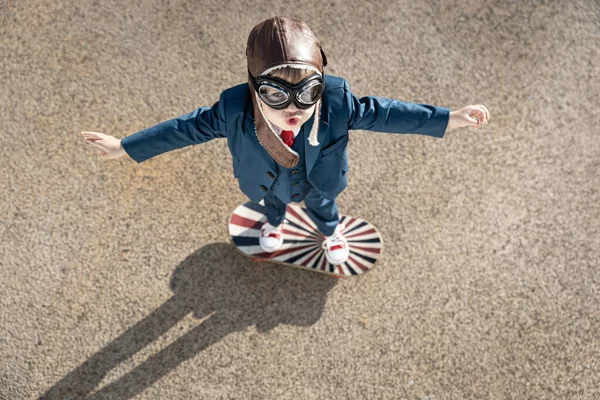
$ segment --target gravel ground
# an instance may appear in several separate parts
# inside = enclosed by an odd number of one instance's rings
[[[597,0],[553,1],[356,1],[240,2],[173,0],[64,0],[0,0],[1,198],[0,399],[600,399],[600,360],[600,142],[599,138],[600,6]],[[356,95],[373,95],[454,108],[483,103],[491,113],[488,126],[450,130],[444,138],[351,131],[349,186],[338,199],[342,213],[364,218],[379,228],[386,244],[380,263],[364,277],[342,280],[275,265],[253,263],[228,245],[227,222],[232,210],[245,200],[232,174],[231,158],[224,139],[173,151],[139,164],[127,158],[108,162],[78,134],[86,129],[121,137],[214,102],[222,90],[246,80],[245,38],[254,25],[275,13],[304,19],[321,40],[330,62],[325,73],[346,77]]]

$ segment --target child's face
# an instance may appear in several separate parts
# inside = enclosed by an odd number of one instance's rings
[[[282,110],[277,110],[270,107],[262,102],[264,115],[269,121],[283,130],[292,130],[300,128],[304,123],[310,119],[314,112],[316,104],[307,109],[300,109],[292,102],[288,107]]]

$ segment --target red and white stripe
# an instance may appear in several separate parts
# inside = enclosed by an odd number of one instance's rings
[[[340,276],[360,275],[370,270],[380,256],[382,248],[381,238],[375,227],[360,218],[341,216],[340,222],[345,225],[344,234],[348,242],[350,252],[349,259],[343,264],[336,266],[329,263],[326,259],[322,245],[324,238],[303,208],[295,204],[288,204],[283,231],[284,235],[284,243],[278,251],[271,253],[263,252],[259,244],[260,229],[267,219],[262,205],[249,202],[237,207],[234,211],[229,222],[229,232],[232,241],[240,251],[249,256],[288,264],[314,271],[318,271]]]

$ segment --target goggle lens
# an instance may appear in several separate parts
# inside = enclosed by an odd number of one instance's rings
[[[276,106],[284,103],[288,101],[289,97],[288,93],[283,88],[279,88],[274,85],[268,85],[262,84],[259,89],[259,95],[268,105],[272,105]]]
[[[298,100],[302,103],[307,104],[312,104],[316,102],[320,97],[323,89],[323,85],[319,82],[312,81],[314,82],[309,83],[306,88],[303,88],[301,92],[297,96]]]

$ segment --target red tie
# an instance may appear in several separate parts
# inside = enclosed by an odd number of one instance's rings
[[[285,130],[284,129],[281,133],[281,136],[284,143],[291,148],[294,142],[294,135],[293,131]]]

